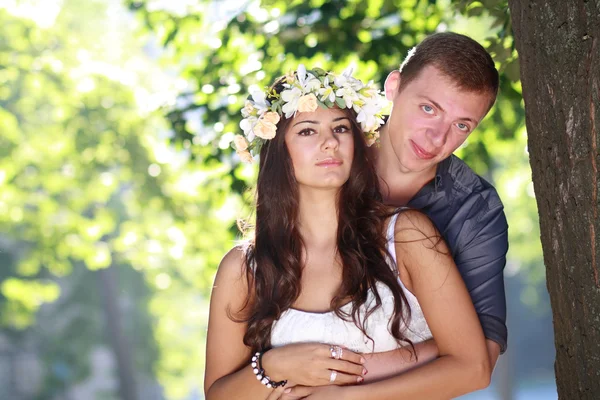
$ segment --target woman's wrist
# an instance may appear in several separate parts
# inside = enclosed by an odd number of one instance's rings
[[[251,359],[251,363],[252,371],[261,384],[265,385],[267,388],[271,388],[275,389],[286,385],[288,380],[275,381],[277,380],[272,379],[264,368],[263,362],[263,352],[258,351],[253,355]]]
[[[271,380],[276,381],[281,381],[286,379],[289,377],[283,376],[284,374],[278,367],[278,353],[277,349],[271,349],[263,353],[262,358],[262,366],[266,373],[270,376]]]

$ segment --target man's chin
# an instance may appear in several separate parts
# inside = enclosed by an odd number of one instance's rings
[[[429,170],[434,167],[438,163],[434,160],[423,160],[416,158],[418,159],[410,159],[403,162],[401,160],[401,171],[405,173],[423,173]]]

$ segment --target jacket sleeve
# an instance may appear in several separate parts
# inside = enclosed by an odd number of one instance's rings
[[[464,223],[456,225],[450,223],[449,227],[456,226],[460,229],[448,233],[447,241],[455,241],[455,246],[452,246],[454,259],[468,289],[481,323],[485,337],[498,343],[503,354],[507,347],[506,308],[506,303],[503,270],[506,264],[506,256],[508,249],[508,226],[502,204],[492,188],[492,201],[483,194],[479,194],[462,205],[456,214],[463,214],[457,218]]]

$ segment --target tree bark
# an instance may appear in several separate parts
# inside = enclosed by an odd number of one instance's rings
[[[600,394],[600,234],[598,189],[599,185],[598,165],[600,161],[598,149],[600,125],[600,0],[509,0],[510,9],[516,46],[519,56],[528,135],[528,147],[539,214],[547,283],[553,314],[556,351],[555,369],[559,399],[598,399]]]

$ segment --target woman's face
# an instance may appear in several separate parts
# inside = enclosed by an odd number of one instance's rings
[[[294,169],[295,177],[300,189],[306,187],[325,189],[339,188],[348,180],[353,161],[354,147],[354,141],[351,123],[346,113],[337,108],[327,109],[319,108],[315,111],[297,113],[290,123],[285,135],[285,141]]]

